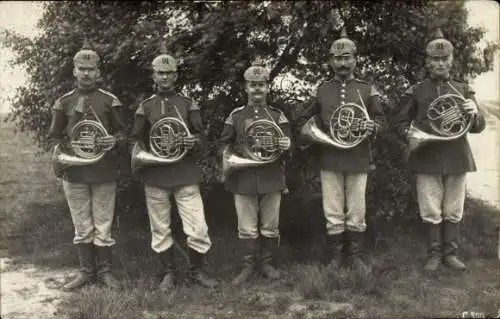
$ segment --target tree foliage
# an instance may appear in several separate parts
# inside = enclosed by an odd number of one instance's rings
[[[391,121],[401,92],[424,75],[424,48],[433,27],[440,25],[445,35],[456,47],[454,74],[461,79],[472,78],[491,69],[491,53],[497,49],[497,44],[489,43],[483,54],[477,46],[485,31],[467,26],[467,13],[464,2],[397,1],[371,2],[322,1],[260,2],[235,1],[219,2],[110,2],[63,1],[46,3],[39,25],[43,33],[35,39],[25,38],[11,31],[2,33],[2,43],[18,54],[12,64],[26,66],[30,84],[19,89],[12,103],[13,110],[9,119],[16,122],[20,130],[30,132],[40,147],[47,149],[45,137],[50,121],[50,108],[54,101],[73,86],[72,57],[81,47],[84,37],[93,43],[102,60],[102,85],[118,96],[127,106],[130,125],[138,102],[152,92],[150,61],[158,54],[161,39],[167,40],[169,51],[181,61],[178,88],[201,103],[210,144],[201,164],[204,168],[204,186],[209,187],[215,180],[215,150],[224,119],[232,109],[245,102],[242,77],[244,71],[256,56],[264,58],[270,70],[273,82],[271,100],[292,119],[313,95],[315,86],[332,74],[326,66],[329,48],[345,25],[349,36],[359,45],[357,76],[374,83],[384,95],[387,118]],[[377,198],[377,214],[388,217],[404,212],[408,205],[414,205],[404,163],[401,158],[403,147],[390,131],[376,143],[374,150],[378,166],[369,185],[369,207]],[[287,167],[287,177],[292,192],[319,189],[312,156],[295,151]]]

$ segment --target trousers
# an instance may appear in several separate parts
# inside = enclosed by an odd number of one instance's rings
[[[321,170],[320,175],[322,190],[323,208],[326,221],[327,235],[334,235],[339,234],[347,230],[358,232],[362,232],[366,230],[366,195],[367,173],[346,173]]]
[[[466,174],[452,175],[439,175],[417,174],[416,179],[416,189],[420,215],[423,221],[434,224],[438,224],[445,220],[454,223],[456,223],[462,220],[465,197],[466,185]]]
[[[254,239],[259,237],[259,231],[264,237],[275,238],[279,236],[279,215],[281,199],[281,192],[273,192],[268,194],[252,195],[234,194],[235,207],[238,219],[238,237],[241,239]],[[259,225],[259,216],[260,218],[260,228]]]
[[[114,214],[116,187],[116,183],[90,184],[73,183],[63,180],[63,188],[70,211],[72,220],[75,230],[73,244],[92,243],[98,246],[111,246],[115,244],[115,240],[112,237],[111,233]]]
[[[212,244],[208,233],[208,227],[205,219],[204,206],[198,185],[196,184],[171,188],[162,188],[151,186],[146,184],[145,188],[146,202],[152,236],[151,248],[158,253],[164,252],[174,244],[171,228],[171,205],[170,196],[173,195],[178,208],[179,215],[183,226],[183,230],[187,237],[187,245],[192,249],[203,254],[209,250]]]

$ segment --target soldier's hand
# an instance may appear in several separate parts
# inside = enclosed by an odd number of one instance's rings
[[[114,136],[110,135],[107,136],[99,137],[96,138],[96,145],[103,148],[104,150],[108,150],[112,149],[115,145],[116,143],[116,139]]]
[[[291,141],[289,137],[283,137],[278,140],[278,147],[282,150],[286,150],[290,149],[291,145]]]
[[[376,133],[377,127],[376,123],[374,121],[370,120],[369,120],[365,122],[365,128],[368,134],[370,135],[374,135]]]
[[[183,138],[184,144],[185,147],[189,149],[190,149],[198,142],[198,138],[196,136],[192,135],[191,135]]]
[[[470,99],[466,99],[463,105],[464,110],[470,115],[473,115],[478,113],[478,108],[476,103],[472,100]]]

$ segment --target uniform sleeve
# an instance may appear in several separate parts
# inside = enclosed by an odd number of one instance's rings
[[[411,121],[412,121],[416,114],[416,101],[414,97],[414,88],[410,87],[407,91],[404,92],[400,100],[399,105],[399,111],[396,116],[396,128],[400,136],[406,138],[406,133],[410,126]]]
[[[64,131],[67,124],[67,119],[65,114],[61,103],[59,99],[55,103],[52,109],[52,113],[51,124],[47,136],[48,142],[51,149],[55,147],[58,144],[63,144],[65,139]]]
[[[233,114],[231,113],[225,121],[223,130],[219,139],[221,146],[219,147],[218,154],[221,155],[223,150],[227,145],[231,145],[235,142],[236,132],[233,123]]]
[[[475,92],[473,88],[469,85],[467,85],[465,91],[465,95],[463,96],[467,99],[472,99],[476,104],[478,108],[478,112],[474,117],[472,120],[472,124],[470,129],[470,133],[479,133],[483,131],[485,129],[486,125],[484,110],[478,102],[475,97]]]
[[[291,142],[291,146],[290,146],[289,150],[288,150],[282,154],[282,158],[289,157],[291,157],[292,153],[291,150],[293,149],[294,145],[291,126],[288,120],[285,115],[281,111],[280,118],[278,124],[283,132],[285,136],[289,137]]]
[[[189,113],[189,124],[194,134],[199,134],[204,135],[204,127],[200,109],[196,109],[198,110],[190,110]]]
[[[382,102],[381,95],[373,85],[370,90],[369,99],[370,116],[371,116],[373,120],[377,125],[377,129],[375,135],[376,136],[387,129],[387,124],[385,114],[382,106]]]
[[[147,125],[148,125],[146,116],[144,112],[143,104],[141,103],[135,113],[134,118],[132,129],[128,143],[129,149],[130,154],[134,146],[137,142],[141,148],[145,149],[145,145],[144,143],[147,130]]]
[[[306,122],[313,116],[319,114],[319,113],[321,109],[319,103],[316,98],[315,98],[311,103],[304,108],[302,112],[299,112],[292,129],[297,134],[299,134],[301,129]]]
[[[114,131],[113,135],[116,138],[118,147],[125,147],[127,144],[127,127],[125,119],[124,109],[121,102],[114,96],[111,105],[111,112],[112,116],[111,120],[113,129]]]

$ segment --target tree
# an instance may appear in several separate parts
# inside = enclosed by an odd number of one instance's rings
[[[152,91],[150,63],[158,53],[161,40],[166,38],[170,52],[180,60],[179,88],[201,103],[207,127],[207,138],[211,142],[207,154],[201,162],[205,174],[204,185],[206,190],[213,184],[216,173],[215,156],[223,121],[232,109],[244,103],[243,73],[255,56],[261,56],[271,69],[273,83],[271,99],[292,119],[313,95],[314,87],[331,74],[324,65],[328,58],[328,50],[343,26],[359,48],[358,76],[374,83],[383,94],[389,121],[397,107],[398,98],[409,85],[416,82],[423,74],[424,49],[430,30],[437,25],[441,26],[445,35],[456,47],[454,74],[461,79],[471,78],[492,69],[490,54],[483,57],[477,46],[485,31],[466,25],[467,12],[463,1],[443,2],[420,1],[346,2],[267,1],[263,2],[232,1],[224,2],[72,2],[47,2],[39,26],[44,32],[32,41],[8,30],[2,36],[2,42],[17,53],[14,65],[25,65],[30,76],[28,86],[19,89],[13,103],[13,111],[8,119],[16,122],[20,130],[30,132],[40,147],[47,150],[45,135],[50,123],[50,108],[55,100],[73,86],[72,57],[80,48],[85,37],[91,40],[102,59],[102,83],[127,105],[130,124],[138,102]],[[390,130],[375,146],[376,170],[369,186],[369,208],[377,198],[376,216],[391,217],[415,207],[404,164],[401,159],[403,147]],[[309,155],[297,152],[287,166],[287,177],[292,191],[318,190],[318,181]],[[484,52],[493,52],[499,47],[490,42]],[[282,85],[285,75],[292,79],[287,86]],[[132,187],[133,182],[123,188]]]

